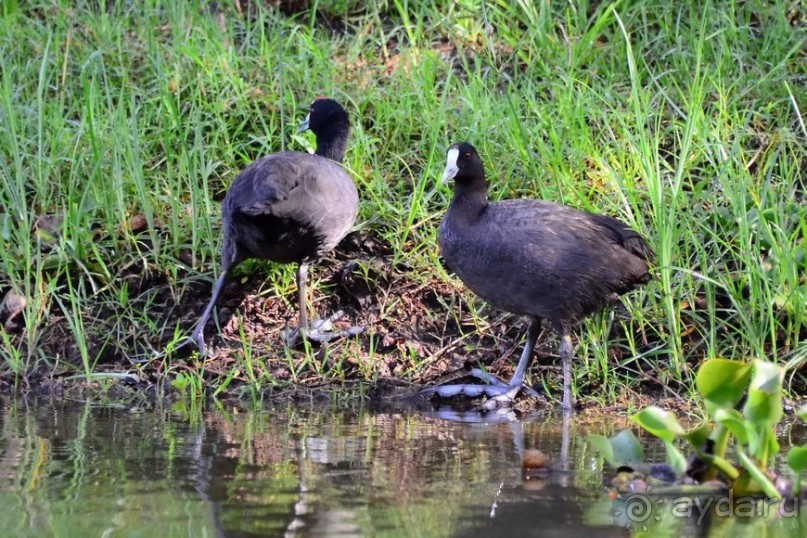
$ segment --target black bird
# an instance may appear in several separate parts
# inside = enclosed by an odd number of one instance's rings
[[[584,317],[599,310],[622,295],[649,280],[648,265],[654,258],[654,253],[639,234],[617,219],[587,212],[541,200],[523,199],[488,202],[483,164],[474,147],[464,142],[451,145],[447,152],[447,164],[442,178],[443,182],[454,179],[453,197],[439,229],[438,240],[440,252],[449,268],[476,294],[499,309],[531,318],[525,346],[512,379],[508,384],[489,378],[477,370],[474,375],[488,379],[489,385],[449,385],[425,390],[449,397],[461,393],[470,397],[486,394],[491,398],[485,405],[488,409],[510,402],[521,388],[543,318],[561,335],[560,354],[563,365],[563,409],[572,408],[570,389],[573,349],[571,334],[573,326]]]
[[[335,247],[353,226],[358,212],[358,193],[353,181],[340,165],[345,153],[350,126],[347,113],[337,101],[319,97],[312,104],[299,131],[310,129],[316,136],[317,147],[314,155],[302,152],[286,151],[262,157],[243,170],[230,186],[222,205],[223,242],[221,252],[221,272],[213,287],[211,298],[190,338],[196,342],[201,354],[205,352],[203,332],[228,274],[236,265],[248,258],[266,259],[279,263],[299,263],[296,273],[300,314],[300,332],[309,338],[327,339],[328,335],[309,329],[305,299],[308,265],[318,260]]]

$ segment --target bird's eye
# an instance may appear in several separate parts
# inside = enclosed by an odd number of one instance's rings
[[[470,152],[468,152],[464,154],[464,158],[466,159],[470,159],[471,157],[471,156]]]

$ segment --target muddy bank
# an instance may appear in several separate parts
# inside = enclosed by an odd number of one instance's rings
[[[129,281],[130,299],[124,311],[113,298],[99,294],[81,316],[87,352],[98,359],[91,371],[97,374],[117,374],[86,382],[81,351],[70,321],[55,308],[42,331],[35,354],[42,357],[30,376],[16,377],[12,371],[4,371],[0,379],[7,388],[44,395],[86,395],[101,391],[112,398],[171,398],[179,395],[171,381],[183,373],[201,372],[209,393],[221,398],[244,396],[246,387],[257,387],[273,399],[349,399],[359,397],[380,400],[412,396],[420,387],[468,379],[468,369],[479,366],[508,380],[520,353],[527,320],[488,307],[456,281],[444,281],[422,267],[394,259],[392,249],[374,233],[351,233],[330,256],[312,268],[312,307],[321,317],[341,309],[345,315],[335,323],[337,329],[360,324],[366,329],[360,334],[321,344],[313,342],[286,349],[280,334],[284,328],[298,324],[295,285],[283,286],[289,292],[279,296],[272,284],[285,269],[263,262],[244,262],[229,279],[217,306],[220,333],[212,320],[205,331],[209,357],[203,362],[192,345],[170,352],[179,341],[173,333],[177,325],[188,336],[209,298],[213,266],[196,269],[184,265],[176,281],[136,266],[119,268],[118,277]],[[630,367],[637,380],[633,390],[623,390],[624,401],[614,403],[623,407],[662,397],[684,404],[676,395],[683,387],[666,385],[655,375],[658,365],[633,362]],[[556,335],[547,328],[540,337],[531,371],[534,383],[543,383],[559,398],[561,374]],[[1,320],[22,353],[27,352],[23,320],[18,316]],[[582,406],[600,406],[601,401],[587,400],[586,394],[599,394],[596,382],[579,380]],[[623,356],[619,324],[614,322],[611,337],[614,369]],[[521,396],[517,408],[525,411],[557,404]],[[620,305],[616,305],[616,316],[628,315]],[[284,275],[294,280],[289,267]],[[645,335],[632,335],[639,342]],[[658,342],[645,342],[648,349]]]

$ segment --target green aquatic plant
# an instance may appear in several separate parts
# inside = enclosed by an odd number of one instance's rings
[[[170,382],[172,386],[179,394],[181,399],[196,400],[204,395],[204,379],[201,374],[193,371],[179,371]]]
[[[630,418],[643,429],[664,442],[667,455],[667,464],[679,477],[686,476],[702,484],[718,479],[725,481],[737,497],[762,494],[770,498],[781,499],[783,488],[771,466],[780,449],[776,436],[776,427],[783,416],[782,402],[784,370],[781,366],[760,359],[748,362],[714,358],[703,363],[698,371],[695,382],[697,393],[702,397],[708,420],[687,431],[679,422],[674,413],[656,406],[647,407]],[[602,453],[605,460],[614,468],[629,467],[637,468],[643,466],[641,448],[630,431],[626,430],[608,439],[601,436],[592,436],[591,443]],[[788,451],[787,462],[796,476],[791,492],[796,495],[801,491],[801,473],[807,466],[807,446],[795,446]],[[682,440],[691,451],[688,458],[676,444]],[[807,420],[807,408],[803,408],[797,413],[803,420]]]

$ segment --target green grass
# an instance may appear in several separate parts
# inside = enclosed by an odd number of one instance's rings
[[[451,193],[437,184],[447,145],[460,139],[474,143],[485,161],[492,198],[539,197],[622,218],[644,234],[658,255],[657,280],[625,298],[626,314],[603,314],[581,324],[574,391],[611,401],[649,376],[665,385],[687,380],[690,367],[706,356],[763,357],[786,364],[795,372],[807,360],[805,267],[807,138],[804,115],[807,104],[807,11],[797,2],[584,2],[386,1],[367,8],[363,2],[315,1],[316,9],[291,16],[253,5],[248,16],[221,1],[225,12],[215,14],[205,2],[113,2],[105,12],[91,2],[4,2],[0,8],[0,290],[27,298],[16,329],[1,330],[0,371],[15,381],[65,367],[87,375],[114,359],[136,370],[177,371],[160,353],[187,333],[172,308],[195,283],[214,276],[220,238],[218,201],[239,170],[263,153],[312,147],[311,137],[294,134],[305,106],[324,93],[346,104],[354,123],[345,164],[360,185],[360,228],[390,244],[392,265],[406,263],[410,280],[427,283],[434,277],[454,284],[467,301],[474,298],[444,272],[437,259],[436,230]],[[336,379],[377,379],[381,367],[309,350],[274,358],[288,364],[295,380],[307,371]],[[237,378],[251,386],[275,383],[243,332],[243,352],[236,357]],[[285,300],[294,288],[293,267],[271,266],[262,294]],[[396,358],[402,365],[392,373],[407,379],[428,360],[410,348]],[[367,333],[346,344],[344,354],[360,350],[379,363],[378,337]],[[466,311],[435,314],[466,328]],[[470,309],[474,327],[483,326],[491,311]],[[134,216],[145,220],[144,231],[132,226]],[[515,346],[521,326],[507,334]],[[153,315],[158,303],[166,315]]]

